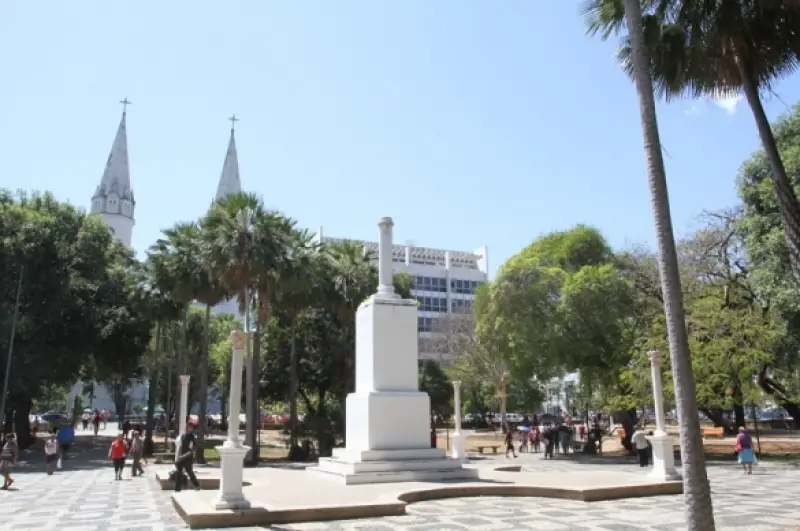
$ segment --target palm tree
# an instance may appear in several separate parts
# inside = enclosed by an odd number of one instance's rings
[[[622,7],[629,40],[631,68],[638,96],[652,207],[659,250],[659,265],[667,326],[674,385],[680,428],[680,442],[683,470],[687,525],[690,530],[709,531],[715,528],[712,504],[704,457],[696,400],[695,381],[690,358],[676,248],[673,234],[665,169],[662,154],[648,48],[645,36],[640,0],[610,0],[600,2],[600,15],[606,15],[616,7]]]
[[[200,268],[196,288],[197,301],[205,305],[203,340],[199,371],[199,387],[200,391],[198,416],[199,422],[197,433],[196,458],[197,462],[204,463],[204,442],[207,412],[209,365],[209,342],[211,309],[225,299],[228,295],[223,284],[214,275],[210,249],[205,245],[206,241],[201,238],[202,232],[202,227],[197,235],[199,240],[198,244],[201,248],[199,264]]]
[[[769,165],[783,226],[789,261],[795,280],[800,284],[800,205],[777,148],[775,138],[761,101],[760,91],[769,90],[775,81],[796,71],[800,63],[800,47],[796,34],[800,21],[800,3],[786,0],[743,0],[720,2],[697,0],[647,0],[648,13],[644,18],[645,37],[650,53],[652,78],[658,90],[667,100],[687,93],[695,97],[737,96],[743,93],[752,111]],[[613,0],[591,0],[587,9],[590,19],[590,32],[600,32],[606,37],[620,28],[622,21],[619,10],[612,7]],[[632,75],[631,46],[626,42],[620,49],[619,56],[624,69]]]
[[[290,460],[296,454],[299,447],[297,430],[298,372],[296,325],[298,317],[303,310],[310,306],[317,295],[317,285],[321,255],[312,235],[304,230],[294,231],[289,245],[287,258],[278,274],[280,281],[279,289],[272,295],[276,306],[281,308],[288,316],[291,322],[290,327],[289,400]]]
[[[186,374],[186,365],[188,356],[187,347],[187,336],[189,307],[196,297],[200,278],[200,232],[196,223],[186,222],[177,223],[172,229],[163,230],[164,238],[160,238],[148,251],[148,256],[153,268],[157,286],[166,293],[180,306],[183,320],[180,353],[178,357],[178,368],[180,374]],[[178,419],[180,424],[184,419]]]
[[[265,211],[261,200],[253,194],[241,194],[229,195],[213,204],[209,212],[202,222],[204,238],[208,251],[208,258],[213,274],[231,293],[237,293],[239,300],[239,311],[243,314],[245,331],[251,332],[250,316],[254,301],[258,303],[258,313],[260,324],[265,325],[269,316],[269,299],[279,282],[277,274],[280,265],[285,259],[287,243],[293,227],[293,222],[278,213]],[[251,464],[257,459],[258,451],[256,438],[259,420],[258,402],[259,380],[259,360],[256,352],[251,353],[249,338],[245,345],[249,364],[246,373],[246,410],[247,422],[246,443],[253,448],[249,460]]]
[[[145,453],[150,456],[153,452],[153,435],[155,423],[154,413],[156,404],[156,397],[158,390],[159,368],[163,360],[162,354],[166,335],[165,331],[171,321],[177,318],[180,310],[172,299],[165,293],[158,288],[152,263],[148,261],[138,271],[138,283],[143,287],[142,291],[148,298],[151,315],[156,324],[156,331],[154,341],[147,364],[149,377],[148,406],[146,417],[145,446]]]

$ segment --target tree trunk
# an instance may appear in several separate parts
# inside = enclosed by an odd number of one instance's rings
[[[155,415],[156,397],[158,389],[159,373],[157,368],[154,368],[149,375],[149,381],[146,420],[144,448],[144,454],[148,456],[152,455],[154,450],[153,435],[155,420]],[[156,361],[153,365],[157,365],[161,346],[162,326],[160,320],[156,325],[155,355]]]
[[[733,408],[734,412],[734,422],[736,427],[741,427],[745,426],[745,412],[743,404],[735,404]]]
[[[736,433],[736,431],[728,420],[724,418],[722,410],[717,408],[700,407],[699,410],[701,412],[713,423],[714,427],[722,427],[727,435],[731,435]]]
[[[209,331],[211,306],[206,304],[205,322],[203,336],[203,344],[200,362],[199,387],[199,400],[198,423],[196,453],[196,461],[201,464],[205,464],[204,449],[205,449],[204,442],[207,424],[208,369],[209,347]]]
[[[298,364],[296,346],[296,320],[293,316],[291,323],[290,340],[289,385],[289,414],[290,448],[289,455],[290,461],[297,452],[298,448],[298,437],[297,432],[298,414],[297,410],[298,400],[297,392],[298,384]]]
[[[796,282],[800,285],[800,205],[779,153],[773,133],[759,96],[757,82],[741,60],[737,61],[742,78],[744,93],[754,116],[761,141],[771,168],[771,173],[784,232],[784,238],[788,249],[791,268]]]
[[[30,412],[32,407],[32,401],[30,397],[24,396],[16,396],[13,402],[14,406],[14,424],[18,443],[20,449],[25,449],[32,445],[34,440],[31,434],[29,419]]]
[[[623,428],[624,432],[624,436],[620,442],[627,452],[632,454],[634,450],[631,440],[633,434],[638,420],[636,409],[630,409],[628,410],[617,411],[613,413],[614,419],[619,421]],[[616,437],[616,433],[610,433],[610,437]]]
[[[256,463],[260,458],[260,431],[261,425],[260,402],[261,377],[260,369],[261,331],[261,324],[258,319],[254,324],[255,329],[254,331],[252,355],[253,375],[253,379],[252,383],[253,389],[253,403],[250,418],[254,419],[253,426],[253,439],[254,443],[253,450],[253,457]]]
[[[252,430],[253,422],[251,415],[253,399],[254,399],[252,383],[253,381],[253,368],[250,343],[251,339],[250,332],[250,312],[249,289],[245,288],[243,292],[244,304],[244,313],[245,351],[245,361],[244,365],[245,379],[245,407],[244,409],[246,422],[245,429],[245,445],[249,446],[251,450],[245,458],[245,462],[249,464],[253,464],[253,449],[255,445],[254,431]],[[232,382],[236,376],[232,374]],[[238,419],[231,419],[232,422]]]
[[[667,327],[676,403],[680,427],[680,443],[683,466],[683,480],[687,527],[691,531],[711,531],[715,529],[713,509],[703,450],[703,445],[696,402],[696,387],[690,358],[677,256],[671,220],[665,168],[662,155],[648,53],[644,37],[641,5],[639,0],[623,0],[632,53],[635,85],[637,90],[651,200],[659,252],[659,266]]]
[[[793,423],[795,428],[800,428],[800,404],[790,400],[783,386],[766,375],[769,367],[765,366],[758,372],[757,381],[759,386],[763,391],[771,396],[774,402],[786,410],[787,413],[794,419]]]

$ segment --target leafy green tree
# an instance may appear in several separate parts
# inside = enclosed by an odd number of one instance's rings
[[[640,0],[611,0],[590,3],[588,26],[590,33],[604,28],[603,34],[606,38],[616,31],[627,31],[627,39],[630,50],[630,72],[637,91],[652,207],[658,245],[659,265],[673,376],[680,427],[681,454],[683,463],[684,493],[687,504],[686,520],[690,530],[714,529],[713,510],[706,469],[695,394],[695,379],[693,375],[685,320],[678,261],[672,226],[666,176],[656,112],[652,65]]]
[[[419,390],[427,392],[430,398],[432,416],[442,419],[449,417],[453,412],[453,408],[451,404],[451,399],[453,395],[453,390],[452,383],[441,367],[439,363],[433,360],[419,360]],[[455,414],[460,414],[460,412],[455,412]]]
[[[0,198],[0,335],[0,376],[5,376],[9,335],[20,268],[24,267],[26,273],[21,294],[19,315],[9,381],[10,385],[5,420],[15,419],[15,430],[23,447],[30,443],[28,420],[33,401],[48,389],[72,385],[88,369],[109,369],[118,364],[136,366],[146,343],[146,316],[137,314],[136,285],[130,279],[134,264],[132,254],[115,240],[102,221],[55,199],[50,194],[31,194],[2,192]],[[7,421],[5,429],[11,429],[12,423]]]
[[[800,20],[800,4],[788,1],[741,0],[724,2],[711,2],[699,0],[647,0],[640,3],[647,9],[643,21],[643,41],[649,50],[650,72],[657,90],[668,99],[686,94],[696,97],[736,96],[743,93],[752,110],[769,166],[773,189],[782,221],[784,236],[795,281],[800,283],[800,204],[783,162],[760,98],[761,91],[769,91],[774,83],[795,71],[800,64],[795,34]],[[586,7],[591,32],[601,32],[605,37],[622,29],[625,13],[619,0],[589,0]],[[627,73],[633,77],[634,69],[631,41],[628,37],[620,49],[619,59]]]

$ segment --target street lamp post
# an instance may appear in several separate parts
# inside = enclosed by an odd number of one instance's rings
[[[21,265],[19,275],[15,301],[14,311],[12,321],[8,353],[6,364],[2,397],[0,397],[0,415],[2,415],[3,422],[5,422],[6,413],[5,409],[6,405],[6,399],[8,392],[10,372],[11,372],[11,362],[13,354],[16,328],[19,310],[21,292],[24,275],[24,266]]]

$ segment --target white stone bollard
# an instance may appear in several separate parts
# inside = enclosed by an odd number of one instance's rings
[[[250,502],[244,497],[242,484],[243,476],[244,460],[250,448],[241,444],[239,437],[239,420],[241,405],[241,378],[242,374],[245,337],[245,333],[241,331],[233,331],[231,335],[233,347],[231,366],[231,382],[229,398],[228,436],[225,442],[218,449],[221,461],[220,466],[220,487],[218,495],[213,504],[216,509],[245,509],[250,507]]]
[[[180,448],[178,442],[180,437],[186,432],[186,428],[188,412],[188,399],[190,376],[188,375],[181,375],[179,376],[181,391],[179,409],[178,430],[178,435],[176,438],[176,444],[175,451],[177,460]]]
[[[652,478],[663,481],[681,480],[681,474],[675,469],[674,450],[675,438],[666,434],[666,428],[663,401],[663,394],[661,376],[661,351],[654,350],[647,353],[651,363],[651,374],[654,397],[654,403],[656,419],[656,429],[653,436],[648,437],[653,449],[653,468],[650,474]]]
[[[466,458],[465,446],[465,440],[461,431],[461,397],[460,390],[462,381],[457,380],[452,382],[454,390],[454,415],[455,429],[452,437],[451,438],[452,445],[451,454],[451,458],[459,460],[462,460]]]

